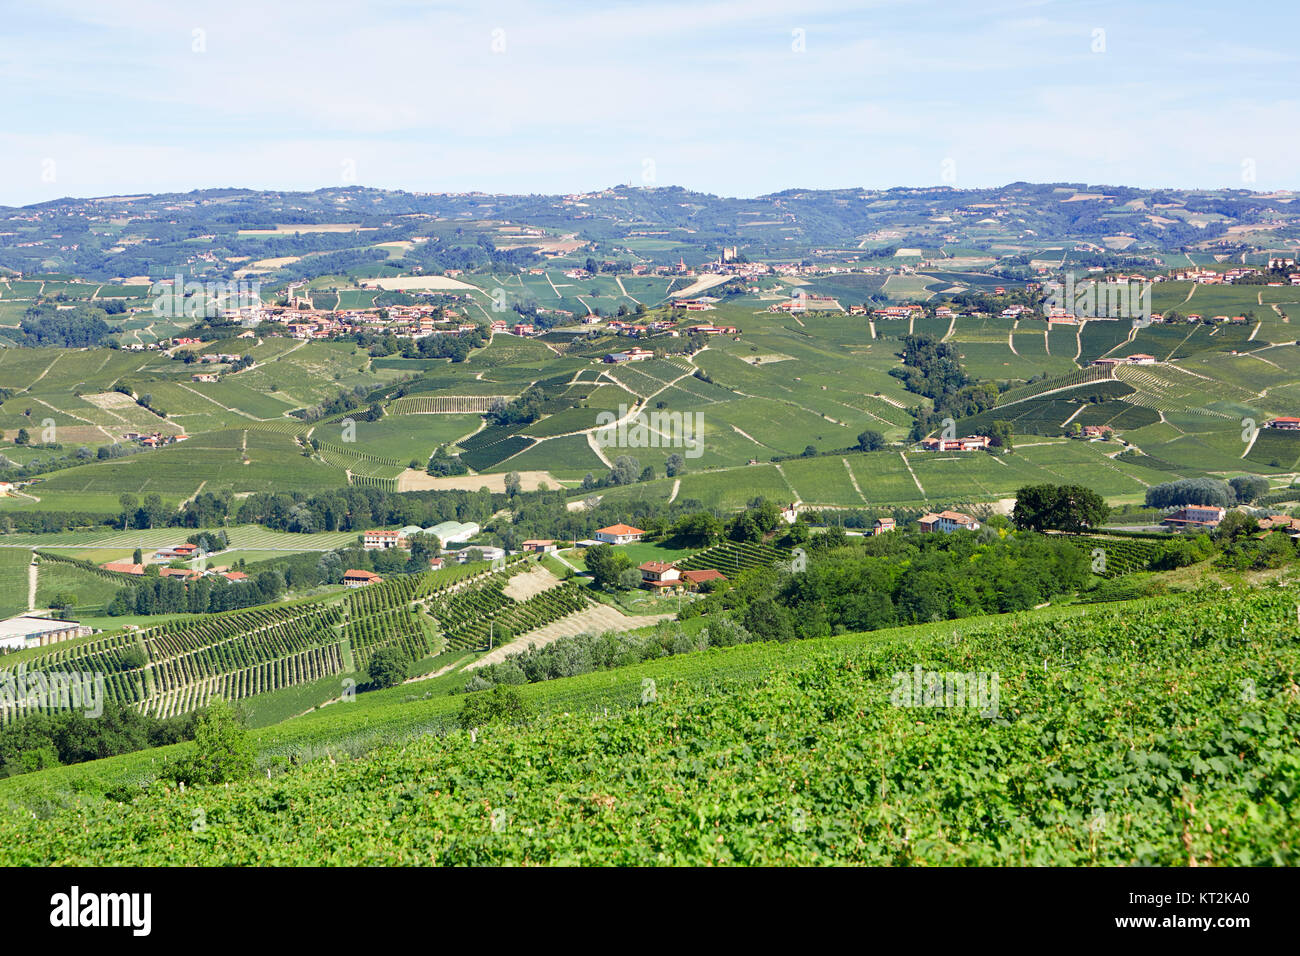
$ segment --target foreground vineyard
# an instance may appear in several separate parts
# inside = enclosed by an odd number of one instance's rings
[[[316,720],[270,732],[262,754],[285,753],[269,737],[297,733],[306,752],[385,721],[404,720],[417,740],[380,748],[355,761],[318,760],[223,787],[173,790],[156,781],[119,803],[82,795],[36,819],[26,808],[0,816],[0,856],[12,864],[765,863],[1223,865],[1300,863],[1297,738],[1300,721],[1300,626],[1294,587],[1229,596],[1217,591],[1061,613],[1038,613],[788,644],[729,648],[522,688],[523,697],[540,713],[527,727],[489,724],[473,735],[454,728],[456,698],[400,701],[369,709],[330,708]],[[1000,677],[996,718],[967,707],[897,706],[898,674],[910,679],[917,665],[925,671],[982,672]],[[118,766],[139,768],[142,759],[128,756]]]

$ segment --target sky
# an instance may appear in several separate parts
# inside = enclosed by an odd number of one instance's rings
[[[23,205],[57,198],[236,187],[307,190],[348,184],[432,192],[571,193],[619,184],[674,185],[727,196],[752,196],[785,189],[948,185],[969,188],[1025,181],[1191,188],[1300,189],[1300,72],[1296,6],[1120,0],[933,2],[925,0],[670,0],[666,2],[420,2],[416,0],[114,0],[0,1],[0,205]]]

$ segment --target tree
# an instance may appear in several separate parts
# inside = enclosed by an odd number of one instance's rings
[[[51,608],[60,612],[61,614],[66,612],[77,604],[77,598],[75,594],[67,591],[59,591],[51,598],[49,603]]]
[[[749,604],[742,621],[744,628],[763,640],[789,641],[795,637],[787,609],[779,605],[769,597]]]
[[[410,659],[406,652],[396,644],[379,648],[372,654],[367,667],[367,673],[373,686],[380,688],[392,687],[406,680],[409,675]]]
[[[519,494],[521,490],[521,478],[518,472],[512,471],[506,474],[504,481],[505,491],[509,497],[513,497]]]
[[[723,531],[722,520],[710,512],[699,512],[681,517],[671,526],[670,536],[682,539],[689,544],[696,547],[704,547],[714,544],[721,538]]]
[[[676,452],[667,457],[665,464],[665,473],[667,477],[672,478],[677,477],[685,471],[685,458]]]
[[[1238,501],[1242,503],[1248,503],[1269,492],[1270,484],[1266,478],[1254,475],[1233,477],[1228,483],[1233,490]]]
[[[1013,434],[1011,422],[998,420],[993,422],[988,431],[990,447],[1001,448],[1011,451],[1013,447]]]
[[[1236,511],[1231,511],[1226,513],[1224,517],[1215,529],[1215,536],[1222,541],[1232,541],[1240,537],[1257,533],[1260,529],[1257,519]]]
[[[1105,522],[1111,509],[1096,492],[1084,486],[1043,484],[1023,487],[1017,491],[1015,507],[1012,514],[1012,521],[1018,529],[1042,532],[1052,530],[1078,534],[1088,528],[1094,528]]]
[[[617,456],[610,472],[610,481],[617,485],[626,485],[634,483],[637,479],[641,471],[640,463],[636,458],[627,455]]]
[[[138,500],[134,494],[125,493],[119,496],[119,504],[121,511],[120,522],[123,529],[130,527],[131,523],[139,508]]]
[[[160,495],[156,493],[152,493],[145,496],[141,508],[145,515],[147,523],[147,527],[152,528],[165,524],[166,518],[166,509]]]
[[[142,550],[138,547],[134,549],[132,557],[132,563],[137,564],[143,564],[143,559]]]
[[[584,556],[587,569],[591,573],[596,584],[601,587],[619,587],[620,577],[623,571],[631,567],[631,561],[626,553],[608,544],[600,544],[587,549]]]
[[[617,584],[618,588],[622,590],[631,590],[641,586],[643,579],[642,575],[639,569],[631,566],[629,560],[629,566],[619,572]]]
[[[26,428],[19,428],[16,436],[14,440],[14,445],[26,445],[30,443],[30,436]]]
[[[255,769],[255,755],[247,730],[241,725],[233,708],[223,700],[217,698],[196,721],[193,751],[170,768],[170,779],[187,784],[218,784],[248,776]]]
[[[879,432],[872,430],[865,430],[857,436],[858,448],[864,452],[869,452],[881,449],[885,444],[884,436]]]
[[[653,466],[647,465],[642,471],[638,479],[641,482],[651,481],[655,479],[655,474]]]

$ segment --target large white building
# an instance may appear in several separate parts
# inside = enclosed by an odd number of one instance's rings
[[[95,633],[89,626],[76,622],[22,615],[0,622],[0,650],[10,651],[42,646]]]

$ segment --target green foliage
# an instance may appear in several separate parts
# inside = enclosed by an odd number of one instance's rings
[[[367,673],[373,686],[379,688],[393,687],[408,678],[411,661],[409,656],[401,647],[390,645],[380,648],[371,655],[367,668]]]
[[[6,864],[331,865],[416,864],[793,865],[797,864],[1082,866],[1293,865],[1300,864],[1297,741],[1300,701],[1291,689],[1300,658],[1295,639],[1295,588],[1240,593],[1187,594],[1110,607],[922,628],[881,639],[846,636],[817,642],[736,646],[518,690],[528,705],[552,704],[523,726],[488,717],[474,737],[458,729],[401,740],[353,761],[314,760],[277,775],[176,792],[144,788],[128,803],[79,803],[33,818],[31,811],[0,811],[0,844]],[[1000,676],[997,717],[985,717],[972,708],[894,706],[893,692],[917,665],[930,672],[989,672]],[[431,700],[399,707],[426,725],[436,705],[460,726],[455,710]],[[203,840],[191,837],[192,811],[202,806],[210,825]]]
[[[255,766],[255,754],[246,729],[240,724],[237,714],[229,704],[218,698],[195,721],[193,750],[169,767],[167,773],[171,780],[191,786],[206,784],[220,784],[240,779],[251,774]]]
[[[1106,521],[1110,510],[1103,498],[1094,491],[1084,486],[1043,484],[1023,487],[1017,491],[1012,521],[1017,528],[1041,532],[1050,530],[1077,533],[1089,528],[1096,528]]]
[[[466,697],[458,718],[463,729],[479,728],[492,723],[499,722],[513,724],[521,724],[527,722],[529,715],[528,708],[519,692],[515,687],[502,684],[495,686],[488,693],[477,693]]]

